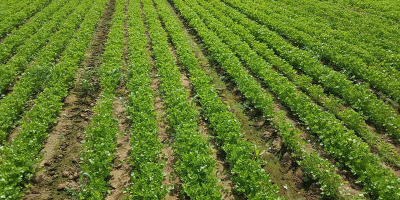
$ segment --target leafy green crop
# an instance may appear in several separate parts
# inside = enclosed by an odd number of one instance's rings
[[[174,130],[174,153],[178,159],[175,165],[175,170],[179,176],[183,183],[183,193],[192,199],[221,199],[220,187],[216,186],[217,178],[214,172],[215,171],[216,161],[211,156],[210,144],[205,139],[200,136],[200,132],[197,129],[197,113],[188,98],[188,95],[181,83],[181,74],[175,63],[174,58],[170,51],[167,34],[163,29],[160,22],[156,11],[151,0],[143,0],[143,11],[145,16],[154,56],[155,57],[157,70],[160,76],[161,84],[161,89],[164,94],[165,100],[167,117],[171,126]]]
[[[294,47],[274,32],[266,28],[249,19],[244,15],[236,10],[228,6],[223,7],[223,12],[232,18],[235,22],[247,27],[257,39],[266,44],[280,56],[288,61],[293,66],[301,70],[306,74],[310,76],[319,83],[323,85],[326,90],[341,97],[356,110],[362,111],[365,116],[369,117],[372,122],[377,126],[387,130],[387,134],[392,135],[395,139],[400,139],[400,118],[394,109],[379,99],[370,91],[366,88],[362,86],[349,81],[345,75],[321,64],[319,60],[306,51]]]
[[[40,152],[48,135],[48,128],[55,123],[59,112],[62,108],[63,100],[68,94],[68,90],[72,85],[79,63],[84,59],[86,50],[92,38],[95,27],[106,5],[107,0],[99,0],[94,2],[88,1],[93,6],[88,12],[79,30],[75,33],[73,38],[57,64],[54,71],[54,75],[48,82],[48,86],[43,92],[39,94],[32,109],[27,112],[22,123],[22,128],[12,143],[7,143],[0,148],[0,189],[0,197],[3,199],[18,199],[24,194],[25,188],[29,186],[29,181],[36,172],[35,166],[40,160]]]
[[[30,4],[30,5],[23,8],[19,12],[12,14],[14,15],[9,16],[2,21],[0,23],[0,38],[4,37],[8,33],[23,22],[34,14],[42,9],[48,5],[51,1],[52,0],[37,0]]]
[[[106,44],[105,50],[102,56],[103,62],[99,69],[99,84],[102,90],[100,96],[94,109],[95,113],[90,123],[85,129],[85,133],[83,145],[83,149],[80,153],[83,163],[80,165],[82,169],[81,176],[81,187],[78,195],[78,199],[103,199],[109,189],[108,184],[108,178],[112,169],[113,161],[115,157],[118,128],[118,119],[113,116],[113,104],[115,96],[114,91],[117,87],[122,75],[122,68],[123,62],[122,58],[124,43],[124,23],[125,19],[124,12],[126,0],[117,0],[115,6],[115,11],[113,15],[112,23]]]
[[[223,0],[225,2],[249,16],[252,19],[264,25],[269,29],[294,41],[316,52],[318,56],[331,62],[339,68],[347,70],[357,77],[367,82],[376,88],[386,93],[392,97],[397,101],[400,101],[400,80],[399,82],[400,72],[396,70],[380,70],[381,66],[371,65],[366,65],[364,61],[361,58],[353,56],[347,53],[349,45],[339,41],[325,42],[330,45],[326,45],[324,41],[317,40],[317,38],[297,30],[289,25],[289,26],[284,25],[284,24],[272,19],[262,11],[259,12],[258,5],[241,2],[238,0]],[[307,52],[305,55],[308,57],[316,57],[311,53]],[[334,39],[328,36],[327,40],[332,40]]]
[[[393,174],[383,167],[375,157],[370,153],[368,145],[362,142],[350,131],[345,128],[340,121],[330,114],[323,111],[320,107],[316,105],[304,94],[296,90],[293,84],[283,77],[271,69],[271,67],[246,44],[239,38],[220,23],[205,15],[206,11],[202,11],[202,18],[206,21],[208,26],[220,36],[247,65],[257,76],[261,78],[278,97],[282,101],[298,115],[312,131],[318,135],[327,152],[343,162],[357,174],[367,187],[367,191],[372,193],[377,196],[393,198],[397,196],[396,192],[399,184],[398,180]],[[271,117],[273,108],[271,105],[273,98],[269,97],[262,91],[261,86],[250,77],[247,71],[242,67],[238,58],[233,55],[227,47],[219,43],[215,39],[211,42],[205,42],[211,38],[210,34],[202,38],[211,52],[214,52],[214,58],[223,65],[231,67],[236,66],[235,70],[227,68],[227,72],[233,77],[237,84],[239,89],[243,92],[245,96],[253,100],[254,105],[265,113],[267,113],[267,117]],[[196,28],[197,31],[206,29],[204,26],[199,25],[199,19],[191,23],[192,26],[202,26]],[[182,11],[176,2],[175,5]],[[189,16],[194,14],[188,12]],[[193,17],[184,16],[190,19]],[[270,99],[267,101],[262,99]]]
[[[154,93],[150,86],[151,82],[150,72],[153,68],[149,59],[150,56],[146,46],[149,42],[146,37],[144,24],[141,15],[140,2],[137,0],[130,0],[128,9],[129,19],[129,47],[129,63],[127,71],[128,75],[128,82],[127,87],[130,92],[129,99],[130,100],[129,115],[133,123],[131,131],[131,143],[132,149],[130,154],[132,167],[131,180],[132,185],[128,189],[130,193],[130,199],[145,200],[164,199],[167,192],[167,186],[162,184],[165,177],[163,170],[165,165],[160,157],[162,146],[158,138],[158,126],[156,116],[154,109]]]
[[[379,155],[392,165],[396,166],[400,166],[400,156],[395,149],[380,139],[367,127],[367,123],[365,121],[365,117],[359,112],[344,106],[342,100],[337,98],[332,95],[327,95],[324,90],[320,85],[314,85],[312,82],[312,78],[306,75],[301,74],[299,75],[293,68],[293,67],[284,60],[274,54],[273,50],[269,49],[266,44],[256,41],[255,37],[244,27],[233,22],[230,18],[223,15],[222,11],[215,8],[223,8],[224,5],[219,1],[214,0],[213,3],[217,5],[215,6],[204,1],[199,1],[203,6],[216,16],[215,17],[223,23],[231,30],[238,35],[250,45],[254,51],[255,51],[271,64],[276,69],[294,83],[299,88],[310,96],[312,100],[321,104],[330,112],[336,115],[336,117],[343,121],[346,126],[354,131],[366,142],[372,147],[378,149]]]
[[[10,133],[16,122],[29,104],[33,96],[48,87],[47,83],[51,78],[55,76],[55,67],[54,63],[59,59],[74,35],[75,29],[79,28],[86,13],[90,8],[91,4],[86,2],[79,5],[76,9],[59,28],[59,31],[52,35],[51,32],[46,34],[47,37],[51,35],[50,38],[43,38],[43,42],[49,39],[49,43],[38,53],[34,59],[34,65],[29,67],[24,73],[14,87],[12,93],[0,100],[0,144],[5,140]],[[16,57],[18,61],[11,64],[19,64],[24,67],[28,67],[29,63],[27,59],[35,49],[31,49],[31,53],[25,52],[18,57]],[[79,1],[73,1],[71,7],[68,9],[64,10],[64,14],[60,15],[60,18],[55,20],[52,25],[54,30],[59,22],[56,22],[69,14],[69,10],[73,9],[75,5],[79,3]],[[12,69],[18,65],[14,65],[10,68],[3,68],[8,72],[4,73],[10,76],[9,71],[13,76],[7,77],[9,81],[8,84],[12,83],[16,75]],[[35,46],[31,44],[30,47]],[[7,84],[6,80],[5,82],[1,82]]]

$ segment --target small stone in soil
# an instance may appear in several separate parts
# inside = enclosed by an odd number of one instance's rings
[[[69,172],[68,171],[64,171],[63,173],[63,177],[65,177],[65,178],[69,176]]]
[[[66,184],[64,183],[59,184],[57,187],[58,192],[59,191],[63,190],[66,186]]]
[[[79,175],[76,171],[73,175],[74,179],[80,178],[79,177]]]

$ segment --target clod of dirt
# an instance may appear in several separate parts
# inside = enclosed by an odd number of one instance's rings
[[[79,173],[75,172],[73,175],[74,180],[75,179],[78,179],[79,177]]]
[[[71,174],[67,171],[64,171],[63,173],[63,177],[65,177],[65,178],[69,176]]]
[[[66,183],[62,183],[58,185],[57,188],[58,191],[64,190],[66,187],[67,186]]]

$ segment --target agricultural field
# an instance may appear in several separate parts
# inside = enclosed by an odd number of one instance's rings
[[[69,199],[86,200],[123,200],[185,200],[354,199],[400,200],[400,0],[295,0],[1,0],[0,5],[0,199],[49,200]]]

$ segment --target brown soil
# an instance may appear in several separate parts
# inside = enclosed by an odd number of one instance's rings
[[[155,99],[154,108],[156,112],[156,116],[158,124],[158,137],[163,146],[161,152],[163,161],[164,159],[165,165],[163,171],[166,175],[164,179],[162,184],[170,188],[170,192],[166,195],[165,199],[172,200],[178,200],[182,199],[181,193],[182,189],[182,182],[176,173],[174,169],[174,164],[176,163],[177,159],[174,154],[172,145],[174,141],[172,135],[173,131],[171,127],[168,125],[168,121],[166,111],[165,104],[162,98],[162,95],[160,89],[160,81],[159,76],[156,69],[154,67],[150,75],[152,78],[151,87],[154,93]],[[155,60],[152,54],[149,58],[153,67],[155,66]],[[152,52],[152,48],[150,43],[148,43],[147,48],[148,52]],[[145,33],[148,41],[150,41],[150,37],[147,29]],[[142,17],[144,20],[145,16],[142,11]],[[141,9],[143,9],[143,5],[141,5]],[[145,24],[146,28],[147,26],[146,22]]]
[[[159,92],[160,85],[160,81],[156,74],[156,70],[154,69],[151,75],[153,79],[152,80],[151,87],[155,94],[155,103],[154,107],[157,114],[158,130],[158,135],[159,139],[163,145],[162,151],[161,151],[165,165],[163,171],[166,175],[162,185],[167,185],[172,187],[169,193],[166,197],[166,199],[171,200],[181,199],[180,192],[182,188],[182,183],[181,181],[175,172],[174,168],[174,164],[175,164],[177,160],[174,155],[172,144],[173,143],[172,132],[172,127],[168,126],[167,117],[165,110],[165,104],[161,97],[160,90]]]
[[[124,193],[124,189],[128,187],[130,182],[130,176],[129,153],[131,149],[130,142],[130,134],[129,130],[130,126],[130,121],[127,116],[125,112],[125,106],[128,99],[128,92],[125,85],[127,81],[124,79],[120,84],[118,89],[116,93],[117,99],[114,100],[114,115],[119,119],[118,126],[119,132],[120,134],[117,141],[117,151],[111,176],[110,180],[111,192],[106,198],[107,200],[122,199],[126,198],[128,195],[128,193]],[[124,31],[124,39],[123,66],[122,70],[123,74],[126,74],[127,61],[128,55],[128,26],[125,22]],[[127,12],[128,6],[129,1],[126,1],[125,8],[125,19],[129,18]]]
[[[242,131],[246,136],[246,140],[258,145],[259,149],[264,152],[263,159],[267,161],[264,168],[271,176],[272,181],[280,187],[280,195],[290,199],[300,198],[315,199],[319,199],[319,190],[315,183],[308,183],[303,180],[303,173],[299,167],[297,167],[295,163],[288,153],[284,154],[285,156],[280,155],[282,144],[280,140],[276,135],[267,143],[261,138],[266,132],[273,133],[272,129],[268,127],[257,128],[257,124],[265,124],[263,123],[252,120],[245,112],[245,107],[249,108],[248,102],[243,103],[243,97],[236,91],[232,92],[228,90],[229,86],[224,83],[224,74],[218,74],[211,66],[217,65],[213,61],[208,59],[207,56],[208,52],[202,47],[201,40],[195,36],[195,32],[188,26],[184,25],[186,32],[186,36],[194,50],[201,66],[212,79],[224,102],[230,106],[230,110],[236,115],[242,124]],[[276,147],[271,147],[271,144],[276,145]]]
[[[124,96],[114,100],[114,115],[118,117],[119,121],[118,126],[120,134],[117,141],[117,150],[116,157],[114,161],[114,165],[111,174],[110,182],[111,192],[106,198],[107,200],[120,199],[126,198],[128,194],[124,193],[124,189],[128,187],[130,182],[130,170],[129,159],[129,152],[131,148],[130,145],[130,135],[129,130],[130,124],[128,119],[125,113],[124,114],[125,108],[123,102],[126,102],[126,92],[122,91]]]
[[[193,48],[201,66],[212,79],[224,102],[231,107],[230,109],[240,121],[242,125],[242,131],[245,135],[245,139],[257,145],[263,154],[263,159],[267,161],[264,168],[270,175],[273,182],[279,186],[280,190],[280,195],[289,199],[303,198],[312,199],[318,199],[320,196],[318,186],[314,183],[307,182],[303,180],[303,172],[296,164],[290,154],[282,150],[282,144],[279,137],[275,134],[273,129],[267,126],[257,127],[261,124],[264,124],[261,119],[251,119],[246,113],[245,108],[251,109],[248,102],[243,102],[244,99],[237,90],[231,91],[227,88],[235,88],[224,83],[224,74],[218,74],[211,66],[217,65],[211,61],[207,57],[208,52],[203,48],[199,38],[188,33],[195,33],[189,27],[185,26],[187,37],[190,43]],[[271,135],[270,140],[266,141],[261,138],[268,134]]]
[[[91,46],[87,52],[86,59],[79,68],[77,78],[75,81],[75,87],[71,89],[70,94],[65,100],[63,109],[59,116],[58,123],[52,128],[51,133],[42,151],[44,158],[42,162],[38,165],[39,171],[34,178],[32,182],[32,186],[23,199],[72,199],[76,189],[79,187],[79,174],[80,170],[79,166],[80,160],[78,153],[80,150],[84,129],[88,123],[93,114],[92,109],[99,94],[98,83],[95,74],[95,69],[101,65],[101,56],[104,51],[104,46],[109,30],[113,11],[114,13],[115,0],[110,1],[99,23],[96,28],[94,37]],[[82,87],[82,80],[88,80],[93,88],[86,90]]]
[[[212,144],[211,149],[213,153],[212,156],[216,161],[217,163],[216,168],[216,172],[217,177],[219,180],[217,184],[217,185],[222,187],[221,192],[223,199],[228,200],[232,200],[239,199],[238,195],[233,194],[234,189],[234,185],[232,182],[231,178],[232,176],[229,169],[229,164],[225,162],[225,153],[221,150],[217,148],[217,143],[215,139],[211,135],[211,131],[212,130],[208,129],[208,125],[202,117],[200,117],[198,121],[200,121],[198,123],[199,131],[201,132],[201,136],[207,140],[208,142]]]
[[[13,141],[13,140],[18,134],[21,129],[22,131],[22,125],[20,124],[19,123],[15,129],[14,127],[14,129],[10,135],[8,136],[7,141],[8,143],[9,141],[9,143]]]
[[[242,125],[242,131],[245,135],[246,140],[256,145],[261,152],[261,156],[266,162],[264,168],[270,176],[273,183],[278,185],[280,190],[279,195],[280,195],[288,199],[296,199],[300,198],[313,199],[320,199],[320,193],[319,186],[314,181],[304,179],[305,175],[302,169],[297,164],[277,134],[275,129],[269,125],[267,121],[262,117],[260,115],[259,111],[253,109],[248,102],[243,101],[243,98],[237,95],[237,90],[235,87],[231,93],[228,89],[224,89],[221,95],[225,103],[231,107],[231,111],[237,116]]]
[[[231,175],[229,171],[229,166],[224,160],[224,155],[222,151],[218,150],[216,142],[210,134],[210,131],[207,124],[203,118],[199,116],[198,123],[198,128],[201,133],[201,137],[205,138],[208,142],[212,144],[211,150],[213,151],[212,157],[217,161],[216,170],[217,177],[221,180],[217,183],[221,188],[221,193],[224,199],[229,200],[233,200],[239,198],[232,194],[234,186],[231,180]],[[199,102],[194,99],[195,93],[192,82],[190,80],[188,71],[184,69],[181,62],[179,62],[178,57],[175,46],[173,45],[171,37],[169,37],[169,42],[171,46],[170,51],[173,56],[176,63],[180,69],[181,75],[181,80],[182,86],[186,89],[188,96],[187,98],[193,103],[192,105],[197,108],[195,109],[199,111],[201,106]],[[163,27],[165,30],[165,24],[161,21]]]

